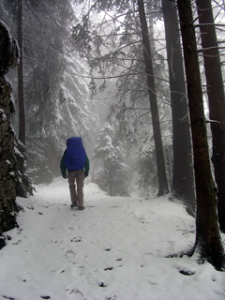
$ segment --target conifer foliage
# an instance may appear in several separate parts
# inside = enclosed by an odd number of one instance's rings
[[[93,128],[92,124],[97,124],[97,117],[91,111],[92,104],[89,93],[89,79],[81,78],[80,75],[84,75],[88,73],[88,66],[73,50],[70,38],[72,33],[70,25],[76,18],[73,8],[70,1],[23,1],[23,7],[22,14],[23,22],[22,26],[23,64],[23,91],[25,111],[23,124],[25,121],[28,168],[28,174],[34,182],[50,182],[54,176],[60,175],[59,166],[59,160],[65,148],[65,142],[67,138],[76,135],[82,136],[85,142],[89,143],[92,137],[92,134],[89,128]],[[18,10],[17,1],[14,0],[9,3],[4,0],[1,5],[5,22],[17,33],[17,14]],[[18,131],[21,121],[18,109],[15,120],[15,130]],[[16,89],[14,89],[14,97],[17,105],[18,94]],[[12,81],[16,82],[12,74]]]
[[[93,178],[96,183],[111,196],[121,195],[122,196],[128,196],[128,172],[129,168],[125,163],[123,157],[122,150],[119,144],[115,145],[113,140],[114,138],[115,132],[112,126],[107,122],[101,130],[98,138],[96,144],[94,152],[94,158],[97,159],[96,166],[96,174]]]

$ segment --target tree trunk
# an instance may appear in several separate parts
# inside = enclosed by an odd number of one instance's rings
[[[162,5],[165,28],[167,55],[169,70],[169,74],[171,98],[173,133],[173,168],[172,191],[173,195],[176,197],[184,200],[188,212],[193,215],[195,211],[194,175],[193,172],[192,149],[189,120],[189,114],[186,96],[186,91],[182,52],[181,47],[176,4],[167,0],[162,0]]]
[[[18,65],[18,92],[19,112],[19,139],[25,146],[25,117],[24,98],[23,77],[23,33],[22,26],[23,4],[22,6],[23,0],[18,0],[18,43],[20,50],[20,61]]]
[[[196,0],[198,11],[200,27],[203,52],[205,71],[207,86],[207,91],[210,114],[210,119],[218,121],[211,123],[212,139],[213,144],[212,147],[213,152],[212,155],[212,161],[214,165],[215,174],[215,178],[218,188],[218,212],[220,228],[225,233],[225,98],[222,74],[218,47],[211,2],[210,0]]]
[[[166,194],[169,192],[166,174],[162,143],[160,126],[156,94],[154,78],[154,74],[150,47],[150,43],[145,13],[144,8],[143,0],[138,0],[138,7],[141,25],[143,42],[144,53],[145,65],[146,65],[147,81],[149,95],[151,111],[153,127],[153,131],[155,146],[156,158],[158,177],[159,188],[158,195],[159,196]]]
[[[199,66],[196,40],[192,14],[191,1],[189,0],[179,0],[177,1],[180,20],[186,71],[188,95],[192,137],[193,142],[194,164],[196,189],[197,203],[196,228],[196,238],[194,250],[198,257],[198,261],[201,263],[206,260],[214,265],[218,270],[222,270],[225,265],[224,251],[217,222],[217,201],[215,187],[211,171],[210,160],[208,150],[207,134],[201,85],[201,80]]]

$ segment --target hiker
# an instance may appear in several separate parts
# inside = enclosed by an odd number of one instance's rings
[[[83,199],[83,190],[84,178],[88,176],[89,168],[89,160],[87,156],[86,152],[83,146],[82,139],[81,137],[72,137],[66,140],[67,148],[64,153],[62,157],[60,165],[61,171],[63,178],[68,178],[70,193],[71,200],[72,204],[71,203],[71,208],[76,207],[80,210],[84,210]]]

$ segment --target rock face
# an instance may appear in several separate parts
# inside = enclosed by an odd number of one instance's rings
[[[23,143],[21,143],[16,135],[15,134],[14,143],[14,152],[17,163],[17,167],[18,171],[17,173],[16,188],[16,196],[23,197],[28,197],[31,195],[33,195],[33,191],[34,189],[31,182],[30,178],[26,175],[27,151],[25,150],[27,150]]]
[[[16,219],[16,213],[18,210],[16,203],[16,188],[18,172],[17,165],[17,161],[15,157],[14,144],[14,132],[10,124],[10,118],[15,111],[14,105],[11,96],[12,89],[10,84],[5,80],[4,76],[12,66],[16,66],[18,59],[18,49],[15,41],[11,38],[8,30],[5,24],[0,21],[0,235],[5,231],[9,230],[17,226]],[[4,246],[4,237],[0,236],[0,248]]]

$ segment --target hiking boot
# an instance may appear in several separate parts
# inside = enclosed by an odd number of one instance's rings
[[[80,210],[84,210],[86,208],[83,206],[79,206],[78,210],[79,209]]]
[[[73,208],[78,206],[76,201],[74,201],[71,205],[70,207]]]

